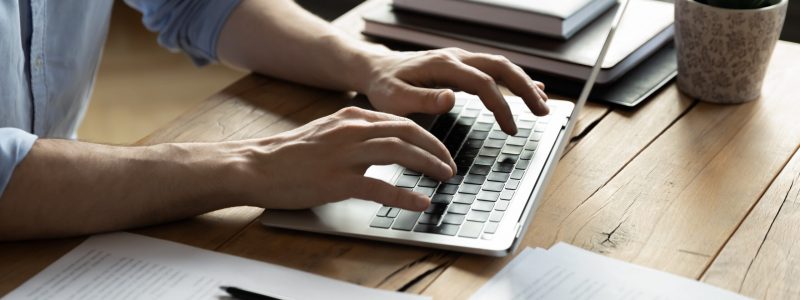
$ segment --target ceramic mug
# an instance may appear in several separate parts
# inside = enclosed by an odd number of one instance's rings
[[[759,98],[767,67],[781,31],[786,13],[788,0],[778,0],[772,5],[758,9],[729,9],[715,7],[691,0],[677,0],[675,4],[675,42],[677,50],[678,70],[677,84],[679,89],[690,96],[704,101],[718,103],[740,103],[754,100]]]

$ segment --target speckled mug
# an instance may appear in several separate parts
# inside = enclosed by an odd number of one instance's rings
[[[718,103],[740,103],[754,100],[759,98],[767,67],[775,45],[779,37],[786,13],[788,0],[783,0],[773,5],[758,9],[729,9],[714,7],[691,0],[675,0],[675,42],[678,54],[678,73],[677,84],[679,89],[690,96],[704,101]]]

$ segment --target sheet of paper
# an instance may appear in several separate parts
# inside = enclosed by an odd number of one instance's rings
[[[91,237],[2,299],[229,299],[219,287],[225,285],[237,287],[282,299],[430,299],[425,297],[363,287],[353,284],[279,266],[129,233],[114,233]]]
[[[735,293],[685,278],[602,256],[576,247],[564,244],[555,246],[549,250],[528,248],[523,251],[470,298],[474,300],[505,299],[748,299]]]

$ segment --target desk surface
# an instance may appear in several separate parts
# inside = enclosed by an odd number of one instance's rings
[[[740,105],[717,105],[695,101],[680,94],[673,84],[636,109],[630,111],[591,102],[580,117],[576,137],[562,158],[523,244],[532,247],[548,247],[560,240],[609,256],[699,280],[757,298],[783,298],[800,296],[800,241],[800,184],[794,184],[800,176],[800,105],[796,90],[800,71],[800,45],[780,41],[774,52],[760,100]],[[265,228],[256,221],[262,209],[237,206],[183,221],[141,229],[133,232],[295,268],[372,287],[432,295],[437,299],[466,298],[512,258],[486,257],[340,237]],[[141,143],[219,141],[268,136],[293,128],[333,112],[352,101],[352,95],[320,90],[255,75],[247,76],[144,139]],[[0,243],[0,296],[10,291],[80,243],[84,238],[25,242]],[[336,25],[356,34],[362,25],[355,10],[336,21]],[[365,2],[357,11],[387,0]]]

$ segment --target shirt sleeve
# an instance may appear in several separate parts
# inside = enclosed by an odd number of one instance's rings
[[[159,33],[158,38],[159,44],[171,50],[182,50],[190,56],[196,65],[204,65],[217,60],[216,49],[218,37],[228,17],[240,0],[124,0],[127,4],[143,14],[143,22],[148,29]]]
[[[2,195],[11,178],[13,172],[16,167],[26,156],[32,147],[37,138],[37,136],[16,128],[0,128],[0,196]]]

